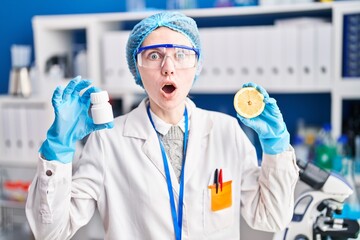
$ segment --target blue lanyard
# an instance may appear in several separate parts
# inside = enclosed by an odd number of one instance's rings
[[[176,240],[181,240],[182,228],[183,206],[184,184],[184,168],[185,164],[186,154],[188,135],[188,115],[186,107],[184,111],[185,123],[185,129],[183,147],[183,151],[182,168],[180,178],[180,191],[179,195],[178,214],[176,214],[176,208],[174,199],[174,195],[172,189],[172,185],[169,168],[165,149],[158,133],[156,130],[155,126],[150,113],[150,104],[147,108],[147,112],[151,123],[157,134],[159,142],[162,155],[167,184],[168,191],[170,200],[171,210]]]

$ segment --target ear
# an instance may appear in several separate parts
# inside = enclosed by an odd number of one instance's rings
[[[196,73],[196,79],[198,75],[199,76],[202,70],[203,66],[203,62],[201,59],[198,63],[196,71],[195,75]]]
[[[143,88],[144,90],[144,88],[141,77],[138,71],[137,70],[137,75],[134,77],[135,79],[136,84]]]

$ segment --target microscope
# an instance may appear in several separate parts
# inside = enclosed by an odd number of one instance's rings
[[[284,231],[275,234],[273,240],[340,240],[352,238],[356,239],[359,233],[359,224],[356,220],[340,218],[334,214],[341,214],[344,202],[353,192],[352,188],[342,176],[321,169],[310,162],[304,162],[298,159],[297,164],[300,169],[299,175],[301,180],[312,188],[299,196],[295,203],[294,211],[292,221]]]

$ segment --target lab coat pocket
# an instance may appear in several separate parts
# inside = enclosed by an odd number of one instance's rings
[[[210,184],[204,192],[204,228],[207,233],[211,233],[216,231],[220,231],[232,225],[234,221],[234,209],[233,205],[232,182],[230,177],[228,173],[226,176],[228,177],[222,186],[218,186],[218,190],[216,191],[216,184]]]
[[[231,185],[232,181],[228,181],[222,184],[224,185],[217,189],[215,184],[214,184],[207,187],[211,190],[211,210],[213,211],[217,211],[225,209],[232,206],[232,190]]]

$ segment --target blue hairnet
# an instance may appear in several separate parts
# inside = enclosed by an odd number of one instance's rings
[[[199,32],[195,21],[191,18],[181,13],[177,12],[161,12],[148,17],[144,19],[135,25],[129,37],[126,48],[126,55],[128,66],[131,72],[135,79],[135,83],[143,87],[142,80],[137,68],[136,61],[136,56],[133,55],[141,45],[147,36],[152,32],[159,27],[167,27],[171,29],[179,32],[185,35],[190,41],[194,47],[200,49],[200,41]],[[198,69],[195,78],[195,80],[200,72],[200,62],[199,60]]]

